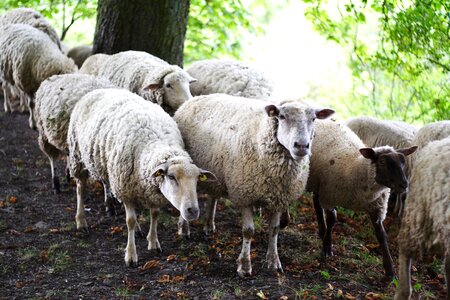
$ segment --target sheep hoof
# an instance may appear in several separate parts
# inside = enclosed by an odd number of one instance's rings
[[[284,274],[284,272],[282,268],[283,267],[279,267],[278,269],[277,267],[277,273]]]
[[[131,268],[137,268],[138,267],[138,263],[133,261],[130,262],[126,265]]]
[[[59,178],[55,177],[52,180],[52,185],[54,193],[55,194],[59,194],[61,192],[60,189],[60,185]]]

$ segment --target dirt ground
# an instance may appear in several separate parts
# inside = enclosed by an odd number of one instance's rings
[[[334,236],[334,256],[326,261],[321,258],[314,213],[309,197],[303,197],[292,207],[293,223],[279,234],[279,251],[285,274],[279,275],[267,272],[264,260],[267,245],[266,224],[263,217],[255,216],[256,232],[252,250],[253,277],[242,279],[236,274],[236,259],[239,255],[241,239],[240,217],[229,200],[220,200],[217,217],[217,234],[207,238],[203,235],[201,221],[193,223],[191,240],[178,237],[176,232],[177,212],[170,207],[164,208],[159,221],[159,237],[163,250],[162,254],[148,252],[145,238],[136,238],[139,263],[137,268],[125,267],[124,250],[126,243],[126,227],[123,209],[118,205],[118,216],[109,218],[104,211],[101,185],[92,182],[85,210],[90,228],[89,237],[76,232],[74,219],[76,204],[76,197],[73,184],[67,185],[64,176],[64,160],[58,161],[58,171],[61,176],[62,192],[57,195],[52,192],[48,160],[38,149],[37,133],[28,127],[28,114],[0,112],[0,299],[264,299],[392,299],[396,284],[384,279],[380,252],[367,217],[340,209]],[[413,270],[415,299],[445,299],[444,283],[439,260],[430,258],[427,263],[416,264]],[[389,218],[385,221],[395,262],[397,258],[395,239],[399,226]],[[149,229],[143,212],[140,221],[144,230]]]

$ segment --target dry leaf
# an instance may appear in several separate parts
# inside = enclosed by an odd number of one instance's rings
[[[23,282],[17,281],[16,280],[15,287],[19,289],[23,287],[24,283],[23,285]]]
[[[382,299],[384,295],[376,293],[372,292],[370,292],[365,295],[365,299],[369,300]]]
[[[146,270],[157,267],[161,264],[160,263],[158,260],[149,260],[151,261],[147,261],[142,268],[142,270]]]
[[[185,292],[181,291],[182,292],[177,292],[176,296],[178,297],[176,298],[184,298],[182,299],[186,298],[186,296]]]
[[[349,293],[347,291],[345,294],[345,298],[349,300],[356,300],[356,297],[355,297]]]
[[[67,207],[64,209],[68,212],[71,212],[75,210],[73,209],[75,208]]]
[[[49,233],[54,233],[55,234],[60,232],[60,230],[56,228],[53,228],[49,230],[51,232]]]
[[[268,299],[265,295],[263,291],[259,291],[255,294],[261,299]]]
[[[16,203],[17,201],[17,197],[13,196],[12,195],[9,199],[9,202],[12,203]]]
[[[371,243],[366,245],[367,248],[372,250],[378,248],[379,246],[379,244],[375,244]]]
[[[156,281],[159,283],[166,283],[170,282],[170,276],[166,274],[167,275],[163,275]]]
[[[185,277],[180,275],[178,275],[172,278],[172,282],[181,282],[185,280]]]
[[[281,300],[288,300],[289,299],[288,296],[282,296],[278,299]]]
[[[177,256],[173,254],[171,256],[170,254],[167,258],[167,261],[174,261],[175,260]]]
[[[111,230],[111,234],[113,234],[122,233],[123,231],[123,226],[115,226],[117,227],[112,227]]]
[[[343,296],[343,291],[340,289],[338,289],[337,293],[337,297],[340,298],[344,297]]]
[[[35,229],[31,226],[29,226],[25,228],[24,231],[26,233],[35,231],[33,230]]]
[[[0,201],[0,208],[3,208],[5,205],[5,201]]]

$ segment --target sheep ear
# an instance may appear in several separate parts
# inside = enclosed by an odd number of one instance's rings
[[[407,156],[413,153],[417,150],[418,147],[417,146],[413,146],[409,148],[407,148],[397,149],[396,151],[401,153],[405,155],[406,156]]]
[[[160,83],[152,83],[150,84],[145,87],[144,88],[145,91],[155,91],[161,88],[162,88],[162,84]]]
[[[204,182],[212,182],[217,181],[217,177],[211,172],[201,169],[200,170],[199,181]]]
[[[267,105],[265,108],[265,110],[266,112],[269,117],[275,117],[279,115],[279,110],[277,106],[272,104],[271,105]]]
[[[151,176],[156,178],[157,177],[162,176],[166,174],[166,164],[162,164],[154,168],[151,172]]]
[[[197,79],[190,76],[188,76],[188,81],[190,84],[198,81],[197,80]]]
[[[324,109],[318,109],[315,111],[316,117],[316,118],[321,119],[325,119],[329,117],[330,116],[335,113],[335,111],[331,109],[326,108]]]
[[[360,148],[359,151],[363,157],[367,159],[376,160],[377,157],[375,151],[371,148]]]

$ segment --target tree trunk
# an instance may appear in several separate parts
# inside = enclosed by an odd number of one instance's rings
[[[97,22],[94,40],[93,52],[111,54],[128,50],[134,50],[145,51],[162,59],[171,64],[175,64],[182,67],[183,63],[183,53],[190,1],[185,0],[99,0],[97,11]]]

